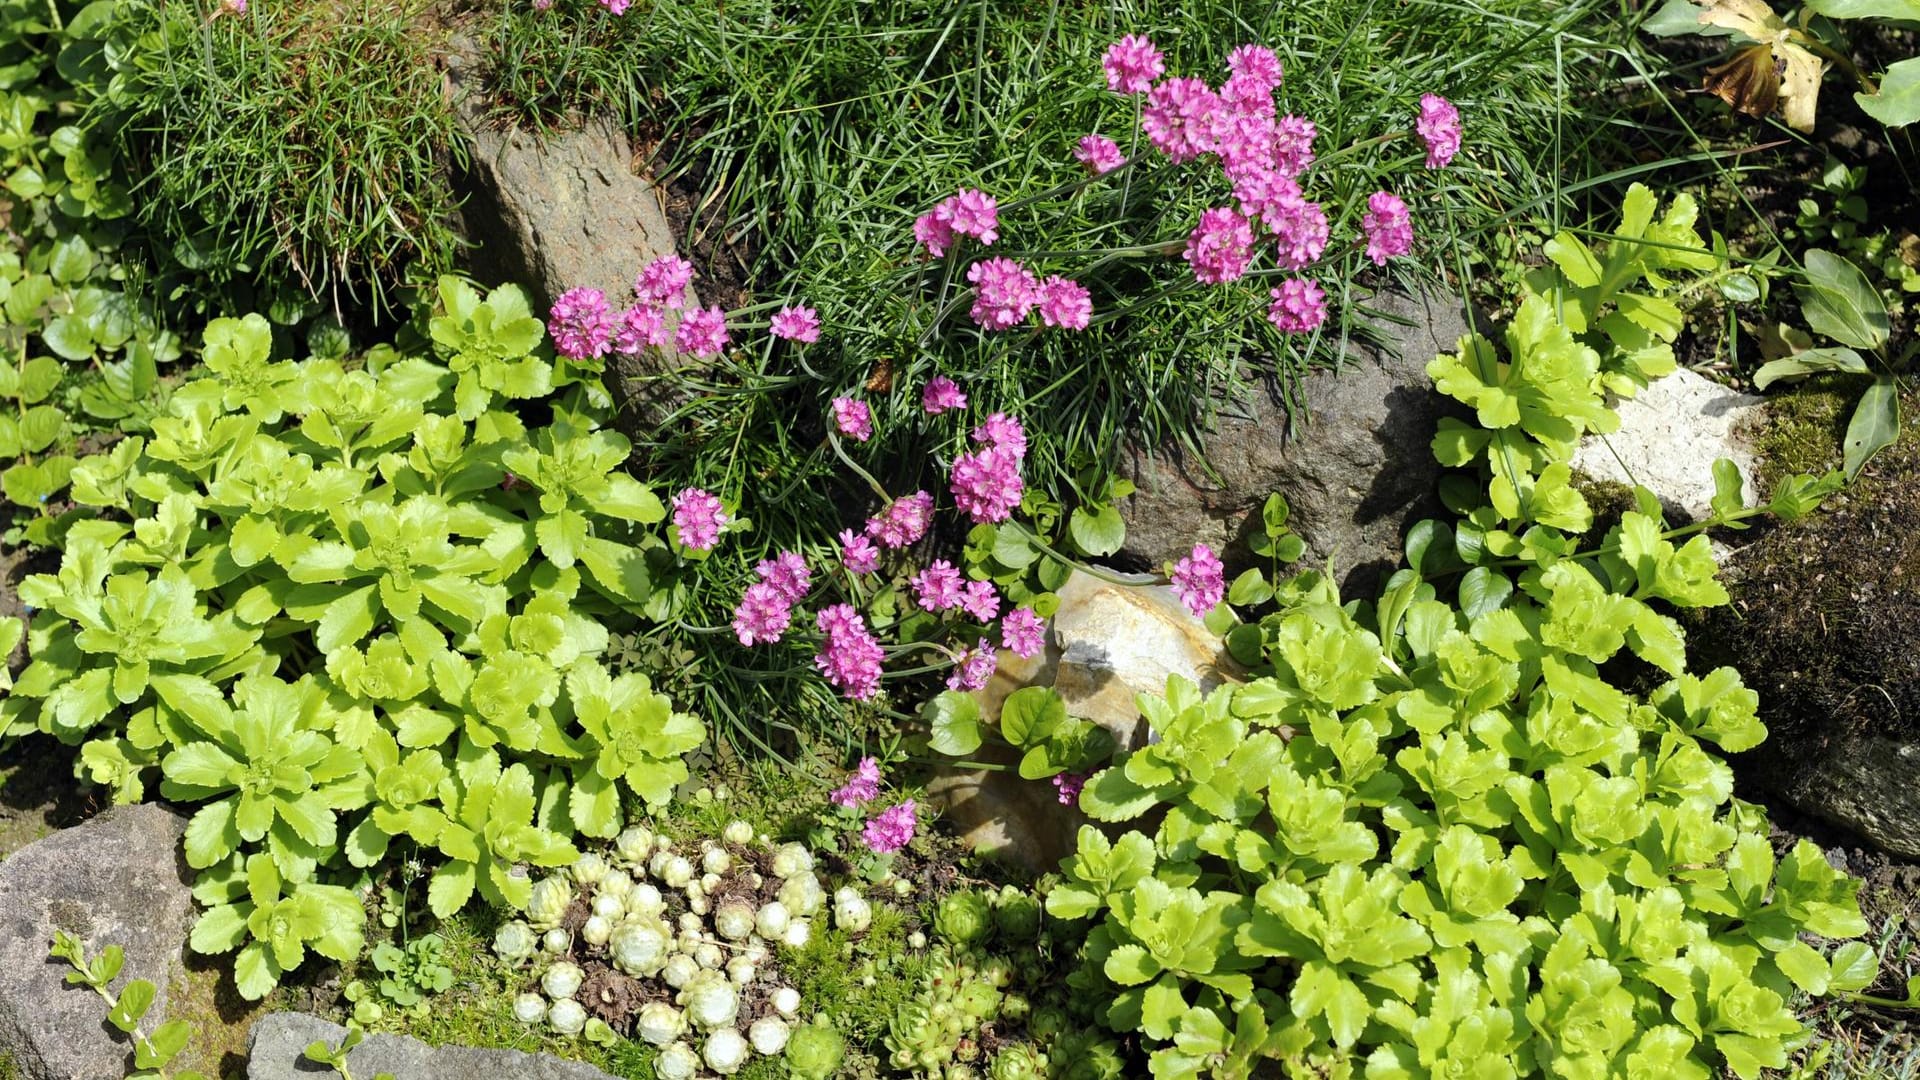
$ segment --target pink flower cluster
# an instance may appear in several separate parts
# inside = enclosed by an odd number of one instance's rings
[[[835,790],[829,797],[831,802],[844,808],[856,808],[878,797],[881,776],[877,760],[871,757],[863,757],[858,763],[854,772],[843,786]]]
[[[577,287],[564,291],[551,306],[548,327],[556,352],[567,359],[582,360],[605,355],[613,338],[616,321],[601,290],[585,287]]]
[[[1079,140],[1074,151],[1074,158],[1094,175],[1103,175],[1125,164],[1126,160],[1119,147],[1113,140],[1097,134],[1088,134]]]
[[[948,411],[965,408],[969,402],[967,396],[953,380],[945,376],[936,376],[927,383],[922,394],[922,407],[927,415],[938,415]]]
[[[1070,773],[1062,773],[1054,776],[1051,781],[1057,790],[1058,802],[1063,805],[1075,805],[1088,777],[1084,774]]]
[[[836,430],[841,434],[862,443],[868,441],[873,434],[873,423],[868,405],[863,401],[846,397],[835,397],[831,403]]]
[[[860,614],[850,605],[843,603],[826,608],[816,615],[816,625],[826,638],[814,662],[829,683],[853,700],[866,700],[878,692],[884,653]]]
[[[836,535],[842,550],[842,564],[850,573],[858,575],[871,573],[878,569],[880,553],[866,535],[847,528]]]
[[[991,647],[983,642],[964,651],[958,659],[953,670],[945,682],[949,690],[964,692],[978,691],[985,687],[997,670],[997,656]]]
[[[1308,333],[1322,325],[1326,319],[1325,293],[1318,284],[1310,280],[1297,278],[1284,280],[1280,286],[1272,290],[1268,319],[1280,331],[1288,333]]]
[[[1252,259],[1253,232],[1250,223],[1230,206],[1204,210],[1199,224],[1189,236],[1184,257],[1191,266],[1196,279],[1204,283],[1215,284],[1233,281],[1244,275]]]
[[[1189,555],[1177,561],[1172,572],[1172,589],[1185,606],[1196,616],[1203,617],[1223,600],[1225,593],[1224,566],[1212,550],[1206,544],[1196,544]]]
[[[917,829],[917,807],[914,800],[904,800],[869,819],[862,831],[862,841],[875,854],[888,854],[899,850],[912,841]],[[863,757],[845,783],[829,795],[829,801],[842,808],[856,810],[879,798],[881,779],[880,765],[874,757]]]
[[[770,321],[770,331],[773,336],[802,343],[818,342],[821,324],[816,309],[805,306],[786,306],[776,313]]]
[[[933,496],[924,490],[894,500],[878,515],[869,518],[865,526],[866,535],[879,543],[882,547],[897,549],[916,543],[923,537],[931,524],[933,509]]]
[[[982,244],[990,246],[998,237],[998,207],[995,198],[976,189],[963,188],[917,218],[913,227],[914,236],[934,257],[943,256],[957,241],[958,235],[972,236]]]
[[[1407,254],[1411,249],[1413,236],[1410,216],[1405,202],[1389,191],[1376,191],[1368,200],[1368,208],[1363,217],[1362,226],[1366,239],[1366,255],[1377,265],[1384,265],[1388,258]]]
[[[1023,658],[1030,658],[1040,651],[1044,643],[1044,622],[1032,609],[1022,606],[1008,613],[1001,623],[1002,644],[1008,650]]]
[[[1108,88],[1114,92],[1129,95],[1145,92],[1164,72],[1164,56],[1147,37],[1136,35],[1126,35],[1109,47],[1103,58]]]
[[[1427,147],[1426,168],[1433,169],[1445,167],[1459,151],[1463,136],[1463,125],[1457,108],[1446,99],[1434,94],[1423,94],[1419,102],[1419,113],[1414,126]]]
[[[1024,483],[1020,474],[1026,449],[1025,433],[1018,421],[1001,413],[994,413],[971,434],[974,441],[985,444],[980,450],[960,455],[953,465],[950,482],[956,506],[971,517],[976,524],[996,523],[1007,519],[1024,495]]]
[[[863,830],[862,838],[867,847],[876,854],[889,854],[904,848],[915,836],[917,821],[915,800],[908,799],[882,812],[867,823]]]
[[[631,356],[648,347],[675,349],[702,358],[718,355],[729,341],[724,312],[718,306],[688,310],[671,336],[666,329],[665,312],[685,307],[685,291],[693,278],[693,265],[671,253],[656,259],[643,268],[634,286],[636,304],[614,315],[603,292],[581,286],[562,293],[551,307],[547,326],[557,355],[576,362],[604,356],[611,350]]]
[[[969,314],[976,324],[993,331],[1008,330],[1022,323],[1036,307],[1045,326],[1082,330],[1090,324],[1092,309],[1090,293],[1083,285],[1058,275],[1051,276],[1043,282],[1031,271],[1016,261],[1005,257],[997,257],[974,263],[968,270],[968,281],[975,286],[975,297]]]
[[[708,551],[714,547],[722,530],[730,520],[718,498],[702,489],[690,488],[677,493],[671,498],[672,520],[678,531],[680,544],[691,550]]]

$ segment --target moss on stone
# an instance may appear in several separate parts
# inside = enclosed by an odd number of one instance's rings
[[[1855,482],[1804,521],[1756,530],[1733,562],[1731,605],[1704,613],[1691,641],[1707,664],[1735,664],[1761,696],[1763,716],[1775,737],[1757,756],[1782,765],[1816,752],[1828,738],[1844,733],[1909,738],[1920,734],[1920,431],[1912,418],[1920,413],[1920,393],[1903,400],[1904,425],[1897,443],[1878,454]],[[1814,384],[1778,398],[1758,439],[1766,458],[1761,478],[1764,490],[1788,473],[1821,473],[1839,465],[1841,435],[1862,386],[1855,380]]]
[[[231,978],[232,956],[206,957],[188,952],[183,972],[172,979],[168,985],[165,1021],[183,1020],[190,1025],[192,1036],[174,1064],[175,1070],[192,1069],[222,1080],[236,1080],[245,1076],[248,1045],[253,1022],[276,1007],[279,991],[262,1002],[248,1002],[239,996]]]

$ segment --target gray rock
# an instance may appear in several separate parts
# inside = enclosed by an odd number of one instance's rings
[[[1909,859],[1920,859],[1920,746],[1911,741],[1868,735],[1846,735],[1828,740],[1815,751],[1796,758],[1797,768],[1773,770],[1770,786],[1791,805],[1849,830],[1880,850]]]
[[[370,1078],[384,1071],[401,1080],[612,1080],[606,1073],[590,1066],[544,1054],[530,1054],[513,1050],[487,1050],[453,1046],[433,1047],[409,1037],[380,1034],[370,1035],[348,1055],[347,1064],[355,1078]],[[250,1036],[247,1080],[295,1080],[336,1075],[330,1067],[305,1059],[305,1048],[317,1040],[338,1047],[347,1031],[341,1026],[302,1012],[271,1013],[255,1023]]]
[[[1695,521],[1710,517],[1713,494],[1712,462],[1723,457],[1734,460],[1751,492],[1754,473],[1754,452],[1744,433],[1761,408],[1763,399],[1734,391],[1692,371],[1684,368],[1652,382],[1633,399],[1613,402],[1622,422],[1617,432],[1588,436],[1574,454],[1573,469],[1593,479],[1644,486],[1658,495],[1671,518]]]
[[[158,989],[149,1017],[165,1017],[169,986],[183,976],[182,953],[195,911],[179,850],[186,819],[156,804],[112,808],[82,825],[60,831],[19,851],[0,863],[0,1051],[10,1054],[26,1080],[118,1080],[130,1070],[131,1048],[126,1038],[106,1023],[107,1005],[90,989],[63,981],[69,965],[48,956],[54,933],[59,929],[80,935],[91,958],[110,945],[121,945],[127,959],[114,989],[133,979],[147,979]]]
[[[469,141],[467,176],[460,177],[467,200],[461,211],[466,233],[477,245],[470,254],[471,268],[484,283],[517,282],[532,289],[540,312],[564,290],[581,285],[600,288],[617,307],[631,299],[633,282],[646,261],[676,251],[676,242],[657,188],[634,170],[634,150],[624,131],[611,120],[594,119],[577,128],[540,133],[503,125],[489,115],[476,74],[480,61],[470,42],[456,41],[450,63],[458,120]]]
[[[1449,297],[1381,294],[1366,303],[1387,317],[1376,321],[1384,348],[1354,343],[1339,370],[1306,374],[1297,389],[1306,411],[1292,415],[1273,387],[1262,388],[1243,404],[1244,416],[1224,417],[1201,441],[1205,465],[1173,448],[1131,447],[1122,454],[1121,469],[1140,489],[1119,504],[1129,532],[1122,556],[1156,567],[1204,541],[1220,553],[1232,571],[1253,564],[1242,544],[1254,515],[1272,492],[1283,493],[1293,510],[1289,525],[1307,544],[1306,564],[1319,566],[1331,557],[1345,594],[1369,596],[1402,559],[1404,532],[1416,521],[1442,512],[1435,493],[1440,471],[1429,446],[1439,418],[1459,411],[1432,387],[1424,367],[1437,354],[1454,351],[1468,328],[1459,302]]]
[[[1207,691],[1242,678],[1243,671],[1226,653],[1221,640],[1183,607],[1165,585],[1119,585],[1077,573],[1059,590],[1060,606],[1049,625],[1044,652],[1026,660],[1003,650],[997,674],[978,696],[984,721],[997,725],[1002,704],[1013,691],[1032,685],[1049,685],[1061,696],[1069,714],[1105,726],[1123,750],[1143,744],[1149,734],[1133,701],[1138,693],[1163,694],[1169,675],[1180,675]],[[1074,848],[1075,834],[1085,819],[1074,807],[1061,805],[1052,782],[1023,780],[1015,771],[951,769],[938,774],[928,785],[929,796],[972,848],[1006,857],[1037,873],[1052,869]],[[1018,760],[1008,747],[983,746],[977,759],[1011,765]]]

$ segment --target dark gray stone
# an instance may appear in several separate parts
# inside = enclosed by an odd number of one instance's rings
[[[369,1036],[349,1054],[346,1064],[355,1078],[371,1078],[385,1071],[400,1080],[613,1080],[607,1074],[590,1066],[544,1054],[530,1054],[513,1050],[485,1050],[454,1046],[433,1047],[409,1037],[379,1034]],[[316,1040],[337,1047],[347,1034],[345,1028],[306,1013],[271,1013],[255,1023],[250,1038],[247,1080],[299,1080],[336,1075],[331,1068],[305,1058],[305,1049]]]
[[[471,271],[485,284],[516,282],[530,289],[540,313],[564,290],[578,286],[599,287],[617,308],[632,299],[633,282],[644,263],[676,250],[676,241],[657,188],[635,170],[634,148],[619,124],[604,118],[591,119],[580,126],[541,133],[503,123],[489,114],[477,73],[480,61],[470,42],[456,41],[449,61],[457,118],[469,141],[467,174],[456,178],[466,198],[462,211],[464,231],[475,246],[468,256]]]
[[[1274,387],[1257,387],[1239,407],[1240,416],[1224,416],[1202,440],[1203,463],[1173,448],[1132,447],[1122,455],[1121,471],[1138,485],[1138,492],[1119,503],[1129,531],[1121,556],[1153,566],[1186,554],[1196,542],[1210,544],[1234,570],[1253,564],[1243,544],[1266,497],[1278,490],[1293,510],[1289,525],[1308,544],[1304,565],[1323,566],[1330,556],[1345,594],[1369,596],[1402,559],[1404,532],[1417,520],[1441,514],[1435,491],[1441,471],[1429,448],[1439,417],[1460,411],[1433,389],[1424,368],[1436,354],[1455,351],[1468,328],[1459,301],[1441,295],[1414,297],[1388,293],[1371,298],[1366,305],[1387,317],[1375,321],[1384,348],[1354,343],[1339,369],[1306,374],[1297,390],[1306,410],[1291,416]]]
[[[57,929],[80,935],[90,958],[112,944],[124,949],[126,960],[114,990],[133,979],[148,979],[158,990],[148,1017],[165,1017],[169,986],[184,974],[181,955],[196,912],[179,852],[186,819],[156,804],[113,808],[87,822],[29,845],[0,863],[0,1050],[10,1055],[26,1080],[118,1080],[131,1069],[131,1043],[106,1023],[107,1005],[91,988],[66,984],[67,962],[50,959],[49,950]]]

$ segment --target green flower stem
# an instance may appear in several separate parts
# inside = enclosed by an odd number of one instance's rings
[[[892,498],[883,486],[866,470],[853,461],[844,451],[835,432],[829,429],[827,436],[828,443],[839,460],[850,470],[865,480],[874,492],[885,502],[891,502]]]

